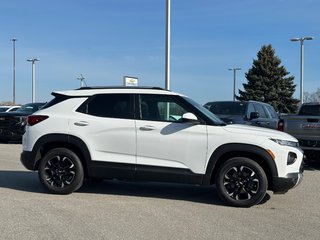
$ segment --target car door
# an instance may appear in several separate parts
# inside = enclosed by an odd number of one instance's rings
[[[69,125],[71,132],[77,135],[86,142],[90,152],[92,160],[101,162],[102,163],[115,163],[130,164],[130,168],[134,169],[136,161],[136,140],[135,121],[133,115],[133,96],[129,94],[98,94],[91,97],[75,111],[72,119],[70,119]]]
[[[266,111],[263,107],[263,105],[258,103],[254,103],[254,107],[259,114],[259,118],[253,119],[251,120],[252,124],[252,125],[261,127],[270,128],[271,128],[271,122],[267,112]]]
[[[136,102],[138,111],[138,118],[136,122],[137,136],[137,164],[138,176],[143,172],[148,174],[148,170],[152,171],[153,177],[162,172],[168,177],[173,172],[185,174],[189,173],[202,174],[205,172],[205,165],[207,157],[207,130],[206,125],[190,123],[186,123],[182,121],[182,115],[190,111],[183,101],[181,97],[172,95],[140,94]]]
[[[267,113],[268,111],[269,120],[270,122],[269,127],[273,129],[277,129],[278,127],[279,117],[277,113],[273,107],[270,105],[266,104],[262,106],[266,109]]]

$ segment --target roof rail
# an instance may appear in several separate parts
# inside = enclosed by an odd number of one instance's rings
[[[140,86],[134,87],[118,86],[89,86],[91,87],[85,86],[87,87],[82,87],[74,90],[83,90],[100,89],[145,89],[162,90],[166,90],[160,87],[156,87]]]

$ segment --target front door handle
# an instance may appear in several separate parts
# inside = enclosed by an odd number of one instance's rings
[[[151,131],[157,129],[153,126],[148,125],[138,128],[142,131]]]
[[[75,122],[74,125],[79,126],[85,126],[89,125],[89,123],[85,121],[78,121],[80,122]]]

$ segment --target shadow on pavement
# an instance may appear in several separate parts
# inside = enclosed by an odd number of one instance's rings
[[[220,199],[217,194],[214,186],[199,186],[179,184],[163,183],[139,182],[132,182],[112,180],[97,181],[91,180],[86,180],[81,188],[76,192],[80,193],[101,194],[106,194],[124,196],[129,196],[153,198],[157,198],[188,201],[199,203],[219,205],[225,205]],[[0,170],[0,188],[6,188],[20,191],[49,194],[48,193],[39,181],[37,173],[29,171],[10,171]],[[270,199],[270,195],[268,193],[261,204],[265,203]]]
[[[311,171],[315,171],[320,170],[320,161],[311,161],[313,162],[309,162],[305,163],[304,168],[304,170]]]
[[[157,198],[180,200],[209,204],[224,205],[222,201],[219,198],[216,192],[214,187],[210,186],[199,186],[179,184],[165,183],[137,182],[132,182],[112,180],[105,180],[101,182],[90,181],[86,181],[82,188],[77,191],[80,192],[87,193],[119,195],[140,197]]]
[[[39,183],[38,177],[36,172],[26,171],[11,171],[1,170],[0,173],[0,188],[7,188],[22,191],[41,193],[45,192],[45,191],[42,187],[40,181]]]

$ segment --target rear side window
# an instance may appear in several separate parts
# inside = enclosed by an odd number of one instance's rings
[[[81,105],[77,111],[80,112],[98,117],[115,118],[133,119],[133,107],[131,107],[131,94],[100,94],[93,96],[89,99],[82,105]]]

